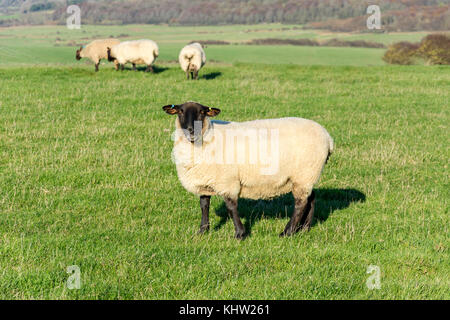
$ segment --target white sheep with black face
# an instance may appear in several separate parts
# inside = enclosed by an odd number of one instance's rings
[[[179,62],[182,70],[186,73],[187,79],[191,78],[194,79],[198,79],[198,72],[203,66],[206,62],[206,56],[201,44],[197,42],[186,45],[182,50],[179,55]]]
[[[80,60],[83,58],[87,58],[94,62],[95,66],[95,72],[99,71],[99,66],[101,59],[107,59],[108,57],[107,48],[114,46],[120,43],[120,41],[116,39],[99,39],[93,41],[87,45],[79,48],[76,52],[76,60]],[[116,60],[112,60],[115,64],[116,71],[119,68]]]
[[[155,41],[144,39],[140,40],[126,41],[114,46],[108,48],[108,58],[110,61],[117,60],[117,61],[121,67],[121,70],[124,70],[124,65],[127,63],[132,63],[133,66],[133,70],[136,70],[136,64],[143,64],[147,65],[146,72],[153,72],[153,68],[152,65],[156,59],[159,55],[159,48]]]
[[[333,140],[327,131],[314,121],[300,118],[288,118],[259,120],[244,122],[228,122],[209,120],[220,113],[219,109],[207,107],[195,102],[187,102],[180,105],[169,105],[162,107],[166,113],[177,116],[175,123],[177,129],[173,153],[179,179],[185,190],[200,196],[202,219],[200,230],[201,234],[209,229],[209,205],[212,194],[222,196],[235,225],[235,237],[242,238],[245,234],[245,229],[240,220],[237,207],[238,198],[259,199],[268,199],[291,192],[295,199],[295,209],[290,221],[281,235],[291,235],[301,229],[309,230],[313,218],[315,198],[313,188],[318,181],[325,164],[334,147]]]

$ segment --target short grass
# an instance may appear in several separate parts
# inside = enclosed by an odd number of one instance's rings
[[[448,140],[450,72],[449,67],[391,67],[308,66],[237,63],[233,64],[209,63],[201,72],[200,81],[187,82],[177,64],[159,63],[156,75],[130,71],[114,72],[111,65],[103,65],[99,73],[94,73],[92,66],[11,66],[0,71],[0,298],[53,299],[368,299],[449,299],[449,155]],[[292,197],[287,196],[270,201],[240,201],[240,213],[251,235],[244,241],[233,240],[233,225],[227,221],[222,199],[214,197],[212,201],[212,230],[205,236],[195,235],[201,218],[198,199],[184,190],[178,181],[171,159],[173,120],[161,110],[162,105],[192,100],[223,109],[219,119],[240,120],[293,116],[309,118],[320,122],[335,138],[336,148],[317,187],[317,219],[310,232],[283,239],[278,237],[292,211]],[[66,288],[67,266],[78,265],[81,271],[81,290],[70,290]],[[369,290],[366,286],[368,265],[378,265],[381,270],[381,289]]]

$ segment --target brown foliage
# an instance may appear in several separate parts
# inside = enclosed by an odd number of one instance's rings
[[[194,40],[190,42],[189,43],[189,44],[196,43],[196,42],[201,44],[204,48],[207,45],[230,45],[230,42],[219,40]]]
[[[412,64],[417,56],[417,51],[419,47],[419,44],[412,43],[404,41],[405,42],[400,42],[390,45],[388,49],[383,57],[383,60],[388,63],[393,64],[408,65]]]
[[[371,42],[363,40],[347,40],[331,39],[321,44],[322,46],[343,47],[354,47],[375,48],[383,48],[387,47],[384,44],[375,42]]]
[[[450,36],[442,34],[431,34],[422,39],[420,46],[418,50],[418,54],[426,60],[428,64],[450,64]]]
[[[254,39],[246,44],[253,45],[284,45],[307,46],[319,46],[342,47],[355,47],[378,48],[385,48],[385,45],[381,43],[371,42],[360,40],[348,41],[344,40],[334,39],[328,40],[324,42],[318,42],[317,40],[304,38],[302,39],[291,39],[269,38],[263,39]]]
[[[450,26],[450,5],[422,6],[424,5],[415,5],[399,10],[381,10],[382,26],[382,30],[389,31],[408,31],[431,30],[447,30]],[[331,19],[323,21],[317,21],[307,24],[307,27],[318,29],[325,29],[333,31],[348,32],[355,32],[368,31],[366,24],[367,15],[353,17],[336,19]]]
[[[417,58],[424,58],[427,64],[443,64],[450,65],[450,36],[443,34],[432,34],[423,38],[420,43],[401,42],[390,45],[383,58],[384,61],[391,64],[397,64],[408,65],[413,63]]]
[[[247,44],[252,45],[287,45],[306,46],[318,46],[319,44],[316,40],[308,39],[287,39],[271,38],[267,38],[265,39],[254,39],[247,43]]]
[[[385,0],[379,1],[365,0],[209,0],[68,0],[28,1],[0,0],[0,11],[5,12],[11,7],[12,12],[23,12],[18,19],[0,19],[0,25],[4,26],[20,24],[65,24],[67,16],[66,6],[75,3],[81,7],[83,24],[159,24],[194,25],[255,24],[262,23],[283,23],[294,24],[335,31],[368,31],[366,25],[366,9],[371,4],[378,4],[381,8],[383,29],[389,31],[438,30],[448,30],[450,26],[450,11],[449,0]],[[46,3],[51,2],[55,7],[54,11],[42,11],[30,12],[31,7],[36,2]],[[10,3],[2,7],[5,2]]]

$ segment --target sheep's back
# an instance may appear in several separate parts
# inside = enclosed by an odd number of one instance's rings
[[[107,47],[111,48],[120,43],[120,41],[116,39],[99,39],[93,41],[86,46],[83,51],[85,51],[85,56],[91,57],[93,59],[107,59]]]
[[[254,130],[258,135],[257,162],[250,162],[250,143],[245,139],[235,139],[236,163],[238,153],[245,149],[245,162],[241,164],[237,163],[238,179],[241,185],[240,197],[253,199],[270,198],[290,192],[293,188],[293,184],[300,185],[307,189],[311,188],[318,180],[330,150],[331,139],[327,131],[315,121],[299,118],[286,118],[282,119],[260,120],[239,123],[235,122],[223,125],[213,123],[214,131],[220,130],[226,138],[227,130]],[[268,148],[267,154],[261,153],[260,147],[262,137],[258,132],[267,131],[265,144]],[[225,164],[218,171],[226,171],[230,165]],[[230,151],[225,142],[223,154]],[[278,153],[274,153],[276,149],[273,143],[278,143]],[[259,159],[260,155],[267,156],[264,160]],[[273,134],[276,139],[271,140]]]
[[[157,45],[154,41],[150,40],[135,40],[133,41],[129,41],[123,42],[112,48],[112,52],[115,57],[120,60],[123,60],[139,64],[144,64],[146,59],[148,61],[153,61],[159,50]]]
[[[211,121],[215,130],[219,130],[226,136],[226,130],[235,130],[238,132],[245,132],[245,130],[253,130],[258,133],[265,131],[267,135],[266,143],[270,146],[272,133],[278,136],[278,141],[280,156],[280,161],[291,161],[296,158],[298,164],[306,161],[316,153],[324,153],[328,154],[330,147],[330,137],[327,131],[319,124],[311,120],[299,118],[282,118],[276,119],[259,120],[244,122],[231,122],[226,124],[222,124]],[[240,141],[244,143],[242,139],[237,141],[237,143]],[[258,139],[264,137],[259,135]]]

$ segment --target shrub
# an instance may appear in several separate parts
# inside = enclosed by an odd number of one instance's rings
[[[323,46],[340,47],[355,47],[376,48],[385,48],[385,45],[381,43],[365,41],[366,40],[342,40],[334,38],[333,38],[322,43]]]
[[[418,50],[418,54],[426,60],[428,64],[450,64],[450,36],[442,34],[431,34],[422,39],[420,46]]]
[[[306,39],[288,39],[270,38],[266,38],[264,39],[254,39],[248,42],[247,44],[252,45],[287,45],[306,46],[318,46],[319,44],[316,40]]]
[[[413,63],[417,58],[424,58],[427,64],[450,64],[450,36],[443,34],[431,34],[422,39],[421,43],[398,42],[390,46],[384,55],[383,60],[391,64],[395,64],[408,65]]]
[[[50,3],[52,2],[48,3],[39,3],[31,5],[30,10],[32,12],[47,10],[53,9],[55,7],[54,3]]]
[[[388,63],[393,64],[408,65],[412,64],[417,56],[418,52],[419,44],[407,42],[399,42],[392,45],[391,44],[383,57],[383,60]]]
[[[208,45],[230,45],[230,42],[219,40],[194,40],[188,43],[191,44],[196,42],[199,43],[203,46]]]

